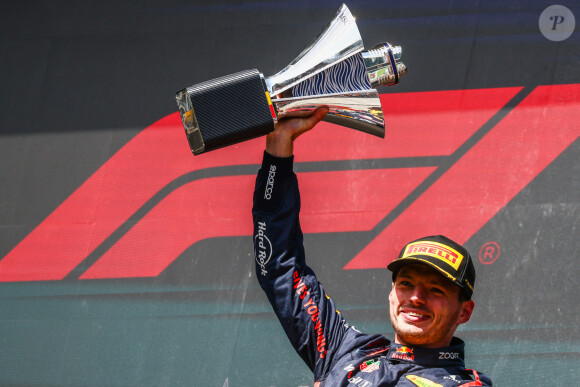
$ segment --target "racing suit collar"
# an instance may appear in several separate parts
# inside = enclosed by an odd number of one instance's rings
[[[427,366],[448,367],[446,366],[464,367],[464,342],[457,337],[453,337],[450,346],[438,348],[428,348],[407,346],[391,342],[387,356],[389,359],[396,360],[403,362],[419,364],[423,366]]]

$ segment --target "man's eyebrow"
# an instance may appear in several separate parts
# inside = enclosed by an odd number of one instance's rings
[[[397,279],[403,277],[410,279],[414,278],[409,274],[405,273],[403,273],[399,272],[397,275]]]
[[[446,279],[441,276],[431,278],[428,282],[429,283],[427,284],[440,286],[446,288],[450,288],[453,284],[449,283]],[[402,278],[409,279],[413,280],[416,279],[417,275],[413,275],[407,271],[406,271],[401,273],[400,271],[398,275],[397,274],[397,279]],[[418,275],[420,276],[423,274],[419,273]]]
[[[453,285],[443,278],[435,280],[428,281],[430,282],[428,283],[435,285],[446,288],[450,288]]]

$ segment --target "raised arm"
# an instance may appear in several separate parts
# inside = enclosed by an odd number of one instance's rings
[[[300,199],[297,178],[293,171],[293,142],[299,135],[312,128],[327,112],[323,109],[319,109],[310,116],[282,122],[273,133],[268,136],[264,160],[256,181],[253,212],[254,226],[254,243],[257,277],[294,348],[314,373],[315,380],[322,380],[334,362],[349,350],[350,344],[357,345],[364,339],[347,324],[336,310],[333,302],[327,295],[311,269],[306,265],[302,233],[299,221]],[[344,337],[348,334],[355,336],[348,340],[348,345],[344,345]]]

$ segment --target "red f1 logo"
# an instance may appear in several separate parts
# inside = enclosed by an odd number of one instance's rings
[[[389,94],[381,96],[387,119],[387,134],[384,140],[326,123],[301,138],[295,157],[309,171],[299,174],[303,200],[302,225],[305,233],[368,231],[375,237],[344,269],[385,268],[405,242],[422,235],[445,234],[463,244],[470,238],[574,141],[579,136],[580,84],[537,87],[532,90],[513,88]],[[0,282],[60,280],[75,273],[75,278],[85,279],[157,276],[191,245],[206,238],[252,235],[251,200],[255,176],[264,145],[262,138],[194,157],[189,152],[179,117],[176,112],[147,127],[108,161],[0,261]],[[320,165],[330,165],[321,171]]]

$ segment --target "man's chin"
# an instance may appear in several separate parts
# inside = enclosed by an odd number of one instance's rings
[[[419,345],[424,344],[427,330],[425,328],[412,324],[404,323],[406,324],[399,324],[397,327],[396,332],[399,339],[406,343],[412,345]]]

